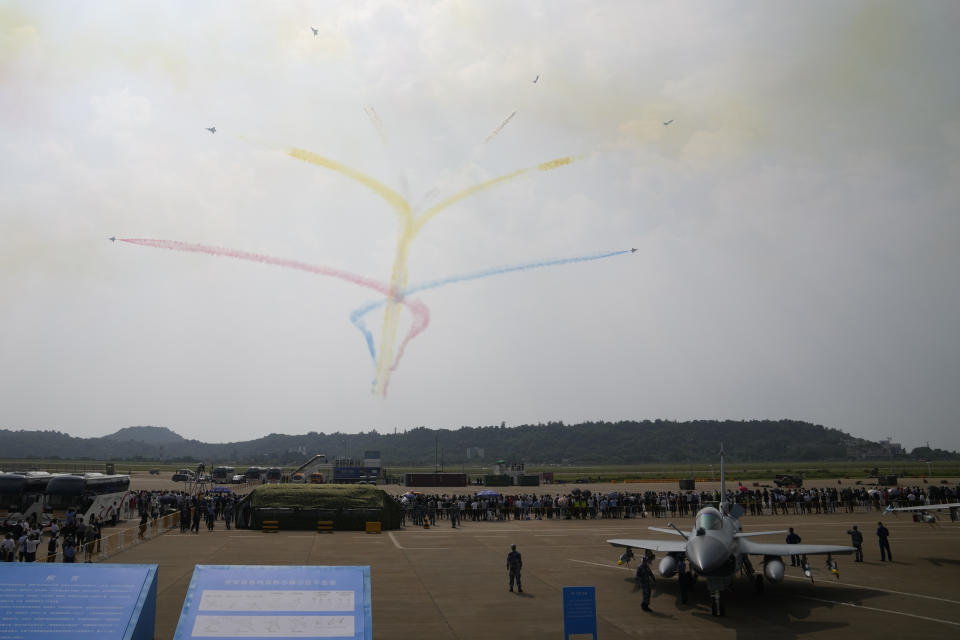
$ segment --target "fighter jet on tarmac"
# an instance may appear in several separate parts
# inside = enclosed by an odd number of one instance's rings
[[[724,455],[721,443],[720,462],[721,484],[721,501],[718,508],[706,506],[697,513],[693,530],[688,535],[669,522],[670,529],[647,527],[652,530],[681,537],[684,540],[640,539],[612,539],[606,541],[613,546],[643,549],[667,553],[659,562],[659,573],[666,578],[676,574],[679,561],[685,557],[695,576],[705,576],[712,600],[712,614],[719,617],[725,612],[720,600],[721,591],[729,587],[738,571],[742,571],[755,581],[758,591],[762,589],[764,575],[769,582],[777,583],[783,579],[786,570],[780,556],[827,554],[830,564],[830,554],[849,554],[855,551],[854,547],[833,545],[795,544],[775,544],[752,542],[751,537],[785,533],[785,531],[742,532],[739,518],[745,512],[740,505],[728,503],[725,490]],[[763,556],[763,574],[756,574],[749,558],[750,554]],[[813,579],[808,566],[804,565],[804,573]]]
[[[920,521],[933,525],[937,522],[935,514],[928,512],[936,510],[950,509],[951,515],[951,519],[956,519],[955,510],[960,509],[960,503],[953,503],[949,504],[923,505],[905,507],[893,507],[889,505],[885,508],[881,515],[884,516],[889,513],[893,513],[907,511],[920,511],[919,517]]]
[[[215,126],[213,127],[206,128],[206,130],[210,131],[213,134],[217,133],[216,132],[216,128]]]

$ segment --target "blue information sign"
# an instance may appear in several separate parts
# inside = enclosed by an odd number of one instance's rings
[[[578,587],[563,587],[563,609],[564,639],[566,640],[572,635],[584,634],[591,635],[596,640],[597,636],[596,609],[596,603],[595,586],[580,586]]]
[[[88,638],[98,640],[151,640],[154,636],[157,583],[157,565],[33,563],[4,563],[0,569],[0,640],[62,640],[66,638]]]
[[[319,638],[361,640],[372,640],[372,620],[370,590],[370,570],[368,566],[252,566],[196,565],[175,634],[177,640],[200,638]]]

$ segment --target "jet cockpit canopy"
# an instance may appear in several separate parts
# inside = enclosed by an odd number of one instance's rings
[[[696,517],[696,529],[713,530],[718,530],[722,529],[722,515],[714,508],[708,507],[701,510]]]

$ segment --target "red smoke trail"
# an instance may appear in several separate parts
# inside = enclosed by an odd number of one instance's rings
[[[385,296],[392,296],[390,285],[349,272],[322,265],[313,265],[292,259],[278,258],[261,254],[199,244],[159,239],[135,238],[117,238],[118,241],[148,247],[204,254],[214,256],[227,257],[294,269],[320,275],[324,275],[343,280],[378,292]],[[430,319],[429,309],[422,302],[404,297],[396,300],[408,307],[414,319],[407,335],[399,347],[397,356],[391,370],[395,369],[408,343],[428,327]]]

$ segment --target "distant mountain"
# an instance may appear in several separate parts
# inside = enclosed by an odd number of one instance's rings
[[[445,465],[453,467],[467,463],[488,465],[499,459],[530,464],[600,465],[656,463],[699,463],[715,461],[721,440],[729,457],[737,462],[847,460],[848,445],[864,446],[874,444],[833,428],[792,420],[715,421],[701,420],[686,422],[656,420],[652,421],[590,422],[570,426],[557,422],[508,428],[504,426],[464,427],[457,429],[428,429],[421,427],[399,433],[381,434],[376,431],[354,434],[312,432],[304,435],[271,434],[254,440],[230,443],[207,443],[186,439],[166,427],[128,427],[101,438],[76,438],[57,431],[24,431],[0,430],[0,458],[75,459],[224,463],[233,464],[293,464],[319,452],[331,459],[340,456],[363,458],[366,451],[378,451],[385,466],[432,466],[439,454]],[[956,453],[924,450],[926,458],[958,457]],[[468,448],[475,456],[467,458]]]
[[[132,426],[123,428],[112,434],[101,437],[105,440],[133,441],[157,445],[163,445],[174,443],[186,442],[185,438],[166,427],[144,426]]]

